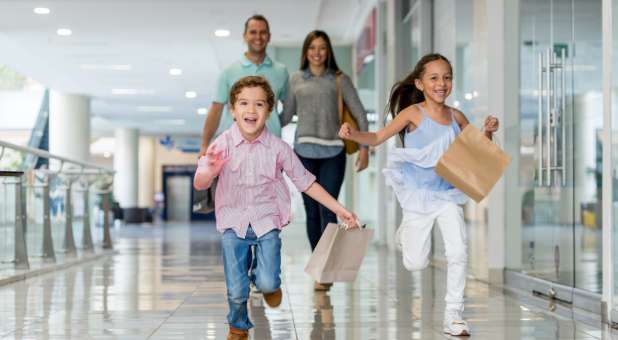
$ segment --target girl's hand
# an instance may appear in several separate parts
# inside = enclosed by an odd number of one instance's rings
[[[339,133],[339,137],[343,139],[351,139],[353,135],[353,134],[357,132],[357,130],[347,123],[343,123],[341,126]]]
[[[490,133],[492,134],[498,130],[499,126],[499,122],[497,118],[494,116],[490,115],[485,119],[484,129],[486,133]]]
[[[347,229],[357,228],[359,227],[358,222],[357,216],[353,213],[344,208],[341,212],[337,214],[338,218],[347,226]]]
[[[216,146],[217,145],[213,143],[208,149],[206,153],[207,161],[207,167],[213,174],[218,175],[229,160],[229,157],[225,158],[223,156],[223,150],[217,150]]]
[[[366,147],[361,147],[355,163],[357,173],[362,171],[368,167],[368,161],[369,155],[368,148]]]

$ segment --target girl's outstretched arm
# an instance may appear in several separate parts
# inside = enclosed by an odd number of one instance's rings
[[[383,128],[376,132],[360,132],[347,123],[342,124],[339,134],[340,138],[351,140],[360,144],[375,146],[380,144],[392,136],[398,133],[407,127],[410,123],[414,123],[411,118],[413,114],[413,108],[411,107],[403,110],[388,124]]]

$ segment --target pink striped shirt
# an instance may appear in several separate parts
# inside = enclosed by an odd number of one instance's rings
[[[236,122],[231,127],[220,135],[215,141],[217,150],[224,150],[224,154],[230,158],[219,175],[215,196],[215,210],[217,231],[223,232],[227,229],[232,228],[238,237],[244,238],[250,223],[258,238],[274,229],[281,229],[290,222],[291,199],[288,188],[283,176],[283,171],[293,183],[299,191],[304,192],[315,180],[315,176],[306,170],[292,149],[287,143],[271,134],[265,128],[260,136],[252,142],[246,141],[242,136]]]

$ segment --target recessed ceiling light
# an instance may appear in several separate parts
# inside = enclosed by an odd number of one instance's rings
[[[38,7],[33,9],[34,13],[44,15],[49,14],[51,12],[49,8],[42,7]]]
[[[127,64],[108,65],[90,64],[81,64],[79,67],[83,70],[103,70],[124,71],[128,71],[132,69],[132,66]]]
[[[205,108],[199,108],[197,111],[199,115],[206,115],[207,113],[207,109]]]
[[[119,64],[115,65],[109,65],[108,69],[109,68],[111,70],[124,71],[128,71],[132,69],[132,66],[127,64]]]
[[[138,112],[170,112],[172,111],[172,107],[168,106],[138,106],[137,109]]]
[[[226,29],[217,29],[214,34],[218,37],[226,37],[230,36],[230,31]]]
[[[176,68],[172,68],[169,70],[169,74],[173,76],[178,76],[182,74],[183,73],[182,69]]]
[[[119,95],[132,95],[137,94],[137,90],[135,89],[112,89],[112,94]]]
[[[185,120],[183,119],[162,119],[160,120],[155,120],[154,122],[155,124],[166,125],[183,125],[185,124]]]
[[[121,88],[111,89],[112,94],[117,95],[154,95],[155,91],[151,89],[141,89]]]
[[[72,31],[70,29],[66,28],[61,28],[57,30],[57,34],[61,36],[68,36],[72,35]]]
[[[195,98],[197,97],[197,93],[194,91],[188,91],[185,93],[185,97],[188,98]]]

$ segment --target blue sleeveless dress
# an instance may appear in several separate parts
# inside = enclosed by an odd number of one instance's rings
[[[468,198],[464,193],[454,187],[441,177],[437,175],[434,169],[439,159],[461,131],[459,126],[451,113],[451,123],[447,125],[440,124],[429,117],[421,105],[416,104],[423,115],[423,119],[417,128],[411,132],[406,132],[404,138],[404,147],[391,150],[388,155],[387,167],[383,171],[387,185],[391,186],[403,210],[416,213],[431,213],[442,207],[444,203],[451,202],[458,204],[464,204]]]

